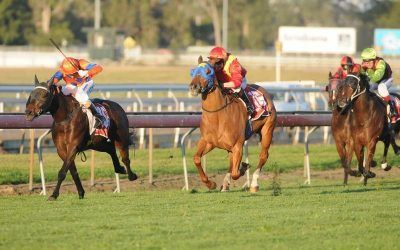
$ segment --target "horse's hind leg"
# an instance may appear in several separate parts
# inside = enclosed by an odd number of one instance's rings
[[[77,188],[78,194],[80,199],[83,199],[84,197],[85,192],[82,185],[81,180],[80,180],[78,172],[74,160],[71,164],[69,169],[72,177]]]
[[[122,162],[123,162],[127,170],[129,180],[132,181],[136,180],[138,178],[136,174],[131,170],[130,165],[129,153],[129,149],[128,145],[122,145],[118,142],[116,141],[115,145],[119,150]]]
[[[216,183],[212,181],[209,180],[202,167],[201,162],[201,157],[206,154],[214,148],[214,145],[211,144],[206,142],[203,138],[201,138],[198,143],[198,147],[196,152],[193,158],[194,163],[196,166],[200,176],[201,181],[206,184],[207,187],[211,190],[216,188]]]

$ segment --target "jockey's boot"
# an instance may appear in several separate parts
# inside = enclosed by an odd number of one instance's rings
[[[239,95],[244,102],[245,102],[247,109],[249,115],[252,115],[254,113],[254,109],[253,105],[249,99],[246,93],[242,88]]]
[[[105,121],[104,117],[98,113],[96,109],[94,104],[92,102],[89,108],[92,113],[92,114],[95,118],[95,122],[94,126],[95,128],[99,128],[101,124]]]

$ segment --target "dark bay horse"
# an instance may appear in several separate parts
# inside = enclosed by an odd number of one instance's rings
[[[388,121],[386,114],[386,106],[376,94],[370,92],[368,80],[366,76],[358,74],[350,74],[346,77],[345,81],[337,86],[336,99],[339,113],[335,116],[343,120],[343,125],[344,133],[350,133],[352,139],[346,147],[342,162],[345,172],[345,183],[347,182],[346,173],[353,175],[359,175],[350,170],[350,166],[352,154],[351,149],[352,147],[358,160],[359,171],[364,175],[364,183],[366,186],[368,178],[372,178],[376,175],[369,170],[373,165],[373,159],[375,152],[377,142],[381,140],[384,144],[384,152],[382,161],[382,165],[386,164],[386,157],[389,145],[395,140],[389,135],[387,127]],[[366,160],[364,166],[364,147],[367,151]],[[336,122],[336,126],[340,129],[340,123]],[[337,149],[342,158],[340,151],[344,150]],[[390,169],[387,166],[386,170]],[[334,119],[332,125],[334,126]]]
[[[202,115],[200,127],[201,133],[201,137],[198,143],[197,151],[193,158],[201,179],[210,190],[216,188],[216,183],[209,180],[202,167],[201,162],[201,157],[205,155],[216,147],[228,151],[230,164],[229,170],[224,179],[221,191],[229,190],[230,178],[236,180],[245,173],[248,165],[241,163],[243,146],[245,139],[245,129],[248,117],[246,107],[239,99],[227,94],[225,90],[218,84],[213,66],[210,62],[203,62],[201,55],[198,61],[199,65],[192,72],[192,80],[189,87],[192,95],[202,94]],[[261,151],[259,157],[259,162],[256,170],[253,174],[250,190],[255,193],[259,190],[258,179],[262,168],[266,162],[269,155],[268,151],[272,141],[272,137],[276,122],[276,111],[270,95],[262,88],[256,85],[250,85],[262,92],[268,103],[268,108],[271,114],[252,122],[253,131],[261,136]]]
[[[336,77],[333,77],[331,73],[329,73],[329,83],[326,89],[329,95],[328,102],[329,105],[332,110],[332,120],[331,122],[332,134],[334,138],[338,154],[341,161],[342,166],[344,169],[344,184],[347,185],[349,175],[354,176],[360,176],[363,171],[363,161],[359,162],[359,171],[352,170],[350,165],[353,153],[353,140],[351,132],[351,116],[350,118],[351,112],[342,112],[342,109],[337,105],[336,94],[338,89],[336,88],[340,85],[343,84],[344,80]]]
[[[101,136],[89,135],[89,123],[86,115],[82,110],[78,102],[71,96],[66,96],[61,93],[60,88],[53,84],[53,78],[46,82],[40,83],[35,75],[35,88],[30,94],[29,98],[26,104],[26,119],[30,121],[39,116],[49,111],[54,120],[52,127],[52,138],[56,147],[59,157],[63,160],[63,164],[58,174],[58,181],[54,191],[48,200],[54,200],[58,197],[61,184],[69,170],[78,190],[79,198],[83,198],[85,193],[80,180],[74,160],[77,153],[88,149],[92,149],[110,154],[113,162],[115,173],[127,174],[130,181],[137,180],[137,175],[130,169],[129,148],[129,125],[127,117],[121,106],[114,102],[107,100],[99,100],[95,101],[104,106],[108,113],[110,118],[109,140]],[[121,166],[116,153],[116,148],[118,148],[123,162],[126,168]]]

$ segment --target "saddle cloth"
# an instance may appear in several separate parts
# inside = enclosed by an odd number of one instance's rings
[[[107,111],[102,105],[98,103],[94,103],[96,109],[99,114],[103,116],[105,121],[96,129],[94,127],[95,122],[95,118],[92,113],[89,109],[84,109],[86,112],[88,118],[89,124],[89,131],[90,135],[97,135],[102,136],[108,139],[108,133],[110,125],[110,119]]]
[[[400,101],[399,97],[395,96],[397,95],[390,94],[390,97],[392,101],[392,104],[393,102],[395,107],[392,107],[396,110],[397,115],[391,115],[391,121],[392,123],[396,123],[399,119],[400,121]]]
[[[253,121],[258,119],[262,116],[270,116],[270,114],[267,110],[268,103],[261,91],[258,90],[248,85],[245,90],[247,95],[252,103],[255,110],[256,111],[252,114],[250,119]]]

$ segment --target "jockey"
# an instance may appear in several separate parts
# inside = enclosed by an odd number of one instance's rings
[[[213,64],[214,62],[214,68],[218,82],[222,82],[224,88],[229,88],[232,92],[237,94],[245,103],[247,107],[247,110],[250,115],[254,113],[254,108],[247,95],[244,89],[246,88],[247,84],[246,74],[247,72],[241,65],[236,57],[229,53],[222,47],[214,47],[210,52],[208,57]]]
[[[62,79],[65,81],[66,85],[62,87],[62,93],[65,95],[72,95],[80,104],[82,106],[90,110],[95,118],[96,121],[94,127],[98,128],[104,120],[104,117],[99,114],[96,109],[93,103],[89,100],[89,95],[92,91],[94,87],[94,83],[92,78],[103,70],[101,66],[97,64],[91,63],[83,59],[77,59],[70,57],[63,60],[58,71],[53,76],[54,80],[54,84],[56,84]]]
[[[396,116],[395,106],[392,102],[388,90],[393,84],[392,71],[390,66],[383,58],[377,57],[375,49],[371,48],[367,48],[362,51],[361,56],[362,60],[362,68],[361,73],[368,76],[370,80],[370,90],[378,90],[378,93],[389,106],[388,115],[390,115],[390,112]]]
[[[337,71],[334,75],[334,78],[343,79],[345,79],[348,73],[354,73],[353,70],[355,64],[353,58],[349,56],[343,56],[341,59],[341,64]]]

